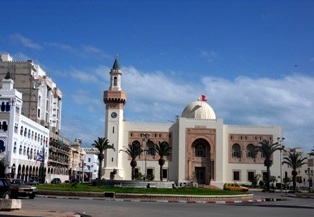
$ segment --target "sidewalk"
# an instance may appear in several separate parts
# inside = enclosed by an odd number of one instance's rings
[[[10,216],[14,216],[33,217],[84,217],[84,215],[73,213],[75,212],[63,212],[57,211],[39,210],[30,210],[24,209],[22,208],[21,210],[7,211],[0,211],[0,216],[3,217]]]

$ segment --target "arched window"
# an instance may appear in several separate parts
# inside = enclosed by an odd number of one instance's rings
[[[0,140],[0,153],[5,151],[5,145],[3,140]]]
[[[8,113],[10,110],[10,102],[6,102],[6,106],[5,109]]]
[[[195,156],[198,157],[206,157],[206,149],[204,144],[202,143],[198,143],[195,147]]]
[[[241,148],[239,144],[234,144],[232,147],[232,157],[235,158],[241,158]]]
[[[3,121],[2,125],[2,129],[5,131],[7,131],[8,125],[7,127],[7,122],[5,121]]]
[[[153,142],[152,141],[148,141],[147,145],[148,151],[147,149],[147,154],[150,155],[155,156],[156,152],[155,151],[155,146]]]
[[[23,135],[23,126],[21,126],[20,133],[20,135]]]
[[[114,86],[117,86],[117,77],[114,77]]]
[[[5,103],[3,101],[1,104],[1,111],[5,111]]]
[[[255,146],[253,144],[249,144],[247,147],[247,158],[255,158],[256,157]]]
[[[16,153],[17,146],[15,141],[14,143],[14,146],[13,153]]]

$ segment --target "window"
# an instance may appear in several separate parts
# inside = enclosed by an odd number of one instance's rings
[[[91,158],[88,158],[88,162],[91,162]]]
[[[198,157],[206,157],[206,149],[204,144],[200,143],[198,143],[195,147],[195,156]]]
[[[15,146],[17,146],[16,143],[17,142],[14,142],[14,146],[13,153],[17,153],[16,152],[17,147]]]
[[[241,149],[239,144],[234,144],[232,147],[232,157],[235,158],[241,158]]]
[[[26,155],[26,147],[24,145],[23,154],[24,155]]]
[[[8,113],[10,110],[10,102],[6,102],[6,108],[5,108]]]
[[[168,170],[167,169],[163,169],[162,173],[162,177],[163,179],[167,179],[168,177]]]
[[[40,109],[38,109],[37,116],[39,119],[40,117]]]
[[[155,156],[156,152],[155,151],[155,146],[153,142],[152,141],[148,141],[147,146],[148,149],[147,154],[150,155]]]
[[[139,169],[137,168],[135,168],[135,177],[138,178],[139,173]]]
[[[15,123],[14,132],[17,133],[18,133],[18,125],[19,124]]]
[[[254,182],[255,173],[253,172],[248,172],[248,181],[252,182],[253,180]]]
[[[19,152],[20,156],[22,153],[22,145],[20,145]]]
[[[147,177],[153,177],[154,173],[153,175],[154,172],[153,169],[147,169]]]
[[[0,140],[0,153],[5,151],[5,145],[3,140]]]
[[[233,174],[233,180],[236,181],[240,181],[240,172],[238,171],[234,171]]]
[[[117,77],[114,77],[114,86],[117,86]]]
[[[5,103],[3,101],[1,104],[1,110],[2,112],[5,111]]]
[[[255,146],[253,144],[249,144],[247,147],[247,157],[250,158],[255,158],[256,157]]]
[[[23,126],[21,126],[20,133],[20,135],[23,135]]]

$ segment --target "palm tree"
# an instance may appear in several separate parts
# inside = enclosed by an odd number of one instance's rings
[[[98,180],[101,180],[102,174],[102,163],[104,159],[104,151],[108,149],[113,149],[115,152],[115,149],[113,145],[109,145],[109,140],[104,137],[98,137],[98,139],[94,141],[95,142],[91,145],[93,146],[99,150],[98,157],[99,162],[98,175]]]
[[[143,152],[142,145],[137,141],[135,141],[130,144],[127,146],[129,147],[124,150],[119,150],[128,154],[131,158],[130,166],[132,167],[132,180],[135,180],[135,168],[137,165],[137,163],[136,158]]]
[[[170,156],[171,152],[171,148],[172,149],[167,142],[163,141],[164,142],[158,142],[160,143],[155,146],[155,150],[159,155],[160,157],[158,161],[160,166],[160,181],[162,181],[163,174],[162,172],[162,168],[165,162],[164,156]]]
[[[273,162],[272,160],[272,156],[275,151],[280,150],[282,149],[279,143],[278,145],[278,142],[274,143],[273,143],[270,141],[264,140],[258,143],[262,146],[256,146],[255,149],[256,152],[261,152],[262,156],[265,158],[264,163],[267,169],[267,176],[266,185],[267,189],[265,190],[269,191],[270,189],[270,167],[271,167]]]
[[[303,167],[301,166],[308,163],[303,161],[307,160],[307,158],[306,157],[302,158],[302,154],[294,150],[290,152],[289,151],[289,155],[285,157],[284,158],[284,162],[283,160],[282,164],[286,164],[292,168],[292,173],[291,173],[293,177],[293,187],[294,193],[296,190],[296,181],[297,169]]]

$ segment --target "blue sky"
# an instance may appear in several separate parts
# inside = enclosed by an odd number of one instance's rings
[[[105,106],[102,100],[104,90],[109,88],[109,71],[118,52],[120,66],[123,72],[122,89],[127,92],[127,103],[125,107],[125,120],[141,122],[166,122],[174,120],[176,115],[181,115],[184,107],[205,93],[218,118],[224,119],[224,124],[269,125],[282,125],[286,146],[300,147],[309,152],[313,146],[314,130],[314,1],[297,0],[247,1],[205,1],[196,0],[124,1],[120,0],[94,1],[1,0],[1,10],[0,53],[7,52],[16,60],[24,61],[30,59],[41,66],[56,83],[63,93],[62,134],[72,142],[74,138],[82,138],[84,146],[89,147],[96,138],[104,135]]]

